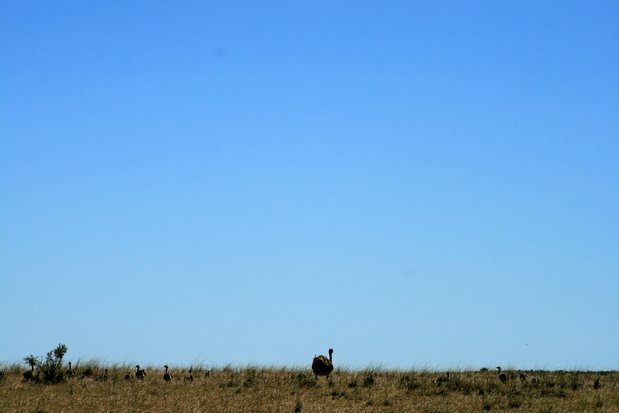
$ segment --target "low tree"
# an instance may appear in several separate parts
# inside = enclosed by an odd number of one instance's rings
[[[67,353],[68,349],[66,345],[60,343],[56,348],[49,352],[48,352],[44,361],[38,363],[39,371],[40,369],[42,375],[41,379],[44,383],[53,384],[63,381],[65,375],[62,364],[63,357]]]

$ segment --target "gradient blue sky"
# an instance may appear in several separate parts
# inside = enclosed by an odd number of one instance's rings
[[[333,346],[338,366],[461,368],[493,367],[619,369],[619,4],[615,1],[455,1],[414,2],[344,1],[98,1],[2,1],[0,5],[0,197],[1,362],[14,362],[31,353],[42,355],[61,341],[69,346],[68,358],[147,364],[254,364],[301,366]]]

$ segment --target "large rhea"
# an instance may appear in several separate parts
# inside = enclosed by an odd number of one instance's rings
[[[315,376],[325,376],[328,378],[330,374],[333,370],[333,363],[332,359],[333,349],[329,349],[328,354],[330,354],[328,358],[323,355],[318,356],[314,357],[312,364],[312,370]]]

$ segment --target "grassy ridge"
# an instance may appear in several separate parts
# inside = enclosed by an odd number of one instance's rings
[[[198,366],[192,369],[193,382],[183,380],[189,373],[187,369],[173,369],[174,381],[165,384],[162,369],[147,368],[145,381],[125,380],[126,373],[135,371],[129,366],[108,366],[108,374],[105,378],[103,368],[94,363],[79,365],[77,378],[65,378],[60,384],[48,385],[22,381],[23,369],[18,366],[10,366],[3,369],[4,374],[0,380],[0,412],[91,412],[364,412],[421,412],[428,413],[451,412],[619,412],[619,372],[532,371],[520,379],[520,372],[507,371],[508,380],[502,383],[494,371],[461,371],[448,373],[425,371],[389,371],[373,370],[353,371],[335,370],[330,381],[323,378],[316,380],[309,369],[267,368],[258,367],[207,369]]]

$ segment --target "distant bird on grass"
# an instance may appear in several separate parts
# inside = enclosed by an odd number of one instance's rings
[[[69,367],[67,371],[66,370],[66,374],[69,378],[73,378],[76,376],[77,370],[77,365],[75,369],[72,368],[72,364],[73,363],[69,362]]]
[[[316,377],[319,376],[326,376],[328,380],[330,374],[333,370],[333,364],[332,359],[333,349],[329,349],[328,353],[329,357],[328,359],[323,355],[318,356],[313,358],[312,366],[312,370]]]
[[[108,370],[106,367],[104,370],[104,373],[99,375],[96,379],[98,381],[107,381],[108,377]]]
[[[507,374],[501,372],[501,367],[499,366],[497,366],[498,374],[497,372],[499,380],[504,383],[508,381],[509,379],[509,377],[507,375]]]
[[[26,370],[23,374],[23,381],[30,381],[34,379],[34,366],[32,366],[30,370]]]
[[[140,380],[144,380],[145,376],[146,376],[145,371],[144,369],[140,369],[140,365],[136,365],[136,374],[135,372],[136,379]]]
[[[93,368],[89,367],[87,367],[83,369],[79,375],[79,378],[82,379],[92,377],[94,374],[94,372]],[[76,367],[77,369],[77,366]]]
[[[439,376],[436,380],[436,384],[437,386],[441,386],[444,382],[445,383],[449,382],[450,378],[450,373],[448,372],[445,373],[447,374]]]
[[[35,367],[39,362],[38,358],[33,355],[31,355],[24,358],[24,362],[30,366],[30,370],[25,371],[22,376],[23,376],[23,381],[31,381],[35,380],[34,369]],[[37,379],[40,372],[40,370],[38,370],[37,375]]]
[[[169,368],[168,365],[165,365],[165,372],[163,376],[164,381],[169,382],[173,379],[172,373],[171,375],[168,371]]]
[[[189,374],[184,377],[184,381],[191,382],[193,382],[192,369],[193,368],[190,368],[189,373]]]
[[[593,388],[596,390],[598,390],[602,388],[602,384],[601,383],[600,378],[596,378],[596,379],[593,384]]]

